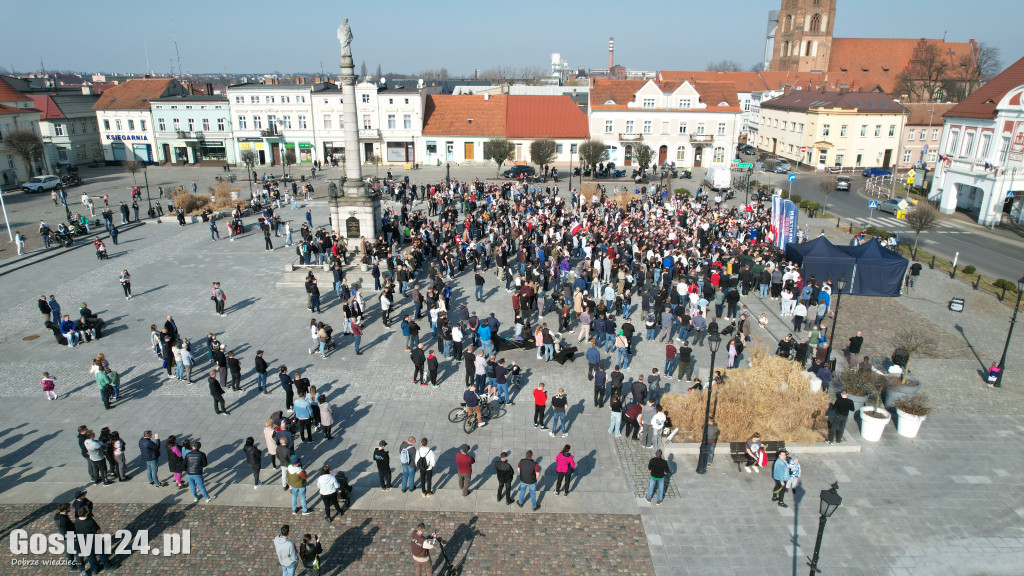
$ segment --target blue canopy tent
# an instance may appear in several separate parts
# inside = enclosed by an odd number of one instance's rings
[[[833,244],[822,235],[812,240],[799,244],[787,244],[785,252],[787,259],[802,267],[806,281],[813,275],[817,281],[831,280],[834,287],[841,276],[845,274],[848,280],[853,277],[856,262],[855,258]],[[853,282],[848,282],[845,293],[851,293]]]
[[[850,279],[848,286],[850,293],[867,296],[900,296],[902,282],[909,264],[909,260],[884,247],[875,238],[871,240],[856,246],[838,247],[844,252],[856,259],[854,275]]]

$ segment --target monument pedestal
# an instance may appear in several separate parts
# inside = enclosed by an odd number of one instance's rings
[[[382,213],[380,202],[365,183],[346,181],[341,189],[332,183],[333,187],[329,188],[332,229],[338,231],[340,237],[344,239],[350,251],[359,249],[361,237],[365,237],[368,243],[374,243],[380,232]]]

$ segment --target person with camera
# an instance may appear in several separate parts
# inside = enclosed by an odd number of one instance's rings
[[[432,562],[429,551],[435,546],[433,541],[436,537],[436,533],[431,533],[429,541],[424,533],[426,528],[424,523],[419,523],[413,531],[411,535],[411,550],[414,563],[416,576],[431,576],[433,573],[432,566]]]
[[[303,540],[299,547],[299,557],[305,570],[303,575],[315,575],[319,576],[321,568],[320,555],[323,551],[322,545],[320,544],[319,535],[312,535],[307,533],[303,535]]]

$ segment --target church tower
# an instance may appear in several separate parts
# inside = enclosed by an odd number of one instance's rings
[[[774,71],[823,72],[828,69],[837,0],[782,0],[774,43],[774,49],[770,69]]]

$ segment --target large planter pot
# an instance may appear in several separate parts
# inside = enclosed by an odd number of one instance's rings
[[[360,270],[363,272],[367,272],[369,269],[369,265],[365,263],[360,263]]]
[[[848,392],[848,397],[854,404],[854,411],[862,410],[861,409],[865,404],[868,398],[868,395],[855,395]]]
[[[910,438],[916,438],[918,434],[921,425],[927,416],[921,416],[913,415],[897,409],[897,431],[902,436]]]
[[[883,409],[879,409],[876,413],[874,406],[866,407],[861,410],[861,437],[865,440],[873,442],[879,441],[886,427],[891,420],[891,414]]]
[[[920,382],[909,377],[904,380],[904,385],[886,389],[884,393],[884,403],[887,409],[891,411],[895,409],[895,404],[901,400],[908,399],[914,395],[920,388]]]

